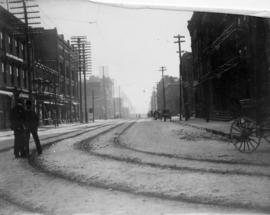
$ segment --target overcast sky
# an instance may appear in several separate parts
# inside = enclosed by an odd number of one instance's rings
[[[75,35],[86,35],[92,44],[92,61],[93,67],[92,71],[94,75],[100,74],[100,66],[106,66],[106,71],[116,82],[129,98],[137,113],[145,113],[149,107],[151,92],[156,83],[160,80],[161,74],[159,70],[161,66],[166,66],[167,70],[165,74],[172,75],[178,77],[178,65],[177,46],[174,42],[173,36],[177,34],[182,34],[186,36],[186,41],[183,45],[183,50],[190,51],[190,40],[189,33],[187,29],[187,22],[192,17],[192,12],[173,12],[157,10],[143,10],[125,9],[95,4],[91,3],[86,0],[38,0],[40,9],[42,25],[47,28],[57,27],[59,33],[64,33],[66,40]]]
[[[63,34],[67,40],[72,36],[81,35],[86,35],[92,44],[92,74],[99,75],[101,66],[106,66],[106,71],[115,81],[130,99],[137,113],[144,113],[148,111],[152,89],[159,80],[161,76],[160,67],[164,65],[167,69],[165,74],[178,77],[178,65],[177,46],[174,42],[173,35],[180,34],[186,36],[186,42],[182,44],[183,50],[190,51],[190,36],[187,28],[187,24],[192,15],[190,8],[192,7],[205,9],[209,5],[216,10],[234,7],[234,9],[254,10],[269,9],[269,0],[261,0],[259,5],[255,0],[236,0],[218,1],[210,0],[206,1],[190,0],[174,1],[176,0],[150,0],[146,1],[140,0],[134,1],[130,0],[120,1],[108,0],[105,2],[124,3],[132,3],[131,8],[138,3],[158,7],[162,5],[169,10],[131,9],[102,5],[86,0],[37,0],[40,9],[42,26],[46,28],[50,28],[57,27],[59,34]],[[170,10],[172,5],[179,6],[186,9],[186,11],[176,11]]]

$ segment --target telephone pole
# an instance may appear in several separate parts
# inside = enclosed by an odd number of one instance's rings
[[[163,112],[166,108],[166,103],[165,90],[164,75],[164,71],[166,71],[166,67],[162,66],[160,69],[160,70],[162,73],[162,79],[163,93]]]
[[[120,89],[120,85],[119,87],[119,118],[121,118],[121,98]]]
[[[104,100],[104,105],[105,111],[104,118],[107,119],[107,100],[106,89],[106,85],[105,87],[106,82],[104,73],[104,69],[105,69],[103,65],[102,67],[102,71],[103,77],[102,75],[103,79],[103,86]]]
[[[27,60],[26,65],[28,73],[28,83],[29,95],[29,99],[32,100],[33,76],[33,57],[31,54],[32,49],[32,45],[30,35],[34,33],[33,28],[30,29],[30,25],[34,25],[42,23],[36,21],[36,19],[40,19],[40,16],[33,16],[30,14],[37,14],[40,12],[35,8],[38,8],[38,5],[33,3],[34,1],[35,0],[30,1],[26,0],[16,0],[10,1],[6,0],[7,5],[7,9],[15,16],[23,22],[22,26],[18,26],[18,28],[24,28],[24,32],[26,47],[26,54]]]
[[[183,107],[184,102],[183,95],[182,77],[182,66],[181,45],[182,42],[185,42],[185,40],[180,40],[185,38],[185,36],[179,34],[173,37],[177,39],[178,40],[173,43],[178,43],[178,49],[177,53],[179,54],[179,120],[182,120],[182,113],[184,108]]]
[[[88,123],[88,118],[87,99],[87,95],[86,80],[86,76],[91,74],[91,70],[89,72],[89,68],[91,69],[91,49],[90,42],[87,42],[87,37],[85,36],[75,36],[71,37],[71,42],[78,52],[79,58],[78,62],[79,66],[79,81],[80,101],[80,122],[83,123],[83,112],[82,99],[83,101],[82,94],[82,76],[83,74],[84,82],[84,103],[85,123]]]

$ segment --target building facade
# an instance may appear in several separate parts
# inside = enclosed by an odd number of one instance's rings
[[[25,100],[30,99],[34,105],[35,109],[39,115],[41,124],[47,124],[78,121],[79,117],[78,80],[78,52],[66,41],[62,35],[58,35],[56,29],[52,29],[46,30],[42,28],[29,28],[27,32],[30,37],[26,37],[26,27],[24,23],[2,7],[0,5],[0,128],[10,128],[9,113],[16,99],[20,97]]]
[[[259,100],[265,96],[269,96],[269,50],[269,19],[236,15],[195,12],[188,24],[192,42],[193,64],[193,74],[196,85],[195,92],[195,103],[196,115],[200,117],[204,117],[208,115],[213,118],[223,118],[228,120],[237,115],[238,109],[237,104],[244,100]]]
[[[35,61],[54,71],[50,76],[46,75],[49,79],[52,86],[46,88],[46,84],[48,80],[45,76],[43,77],[38,76],[36,81],[40,81],[42,86],[46,89],[45,94],[53,94],[50,99],[44,95],[45,97],[40,98],[42,105],[42,118],[50,120],[57,118],[58,123],[65,122],[74,122],[79,120],[79,94],[78,71],[78,55],[76,50],[70,45],[69,41],[65,41],[63,35],[58,35],[56,29],[39,29],[40,33],[34,36],[34,51]]]
[[[18,19],[2,7],[0,5],[0,102],[0,128],[10,128],[9,115],[10,110],[14,103],[15,97],[21,97],[24,99],[29,99],[30,91],[30,84],[31,76],[29,64],[26,42],[24,27],[23,28],[24,24]],[[29,48],[29,55],[31,51]]]

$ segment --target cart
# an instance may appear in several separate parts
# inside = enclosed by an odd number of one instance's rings
[[[255,151],[259,146],[264,139],[266,143],[270,143],[270,102],[269,103],[270,98],[264,98],[259,100],[247,99],[240,100],[241,110],[240,116],[236,119],[233,122],[230,129],[230,137],[235,148],[239,151],[245,153],[251,153]]]

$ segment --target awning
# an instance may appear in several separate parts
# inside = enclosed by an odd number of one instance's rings
[[[13,95],[13,93],[9,91],[0,90],[0,94],[2,95],[6,95],[12,97]]]

